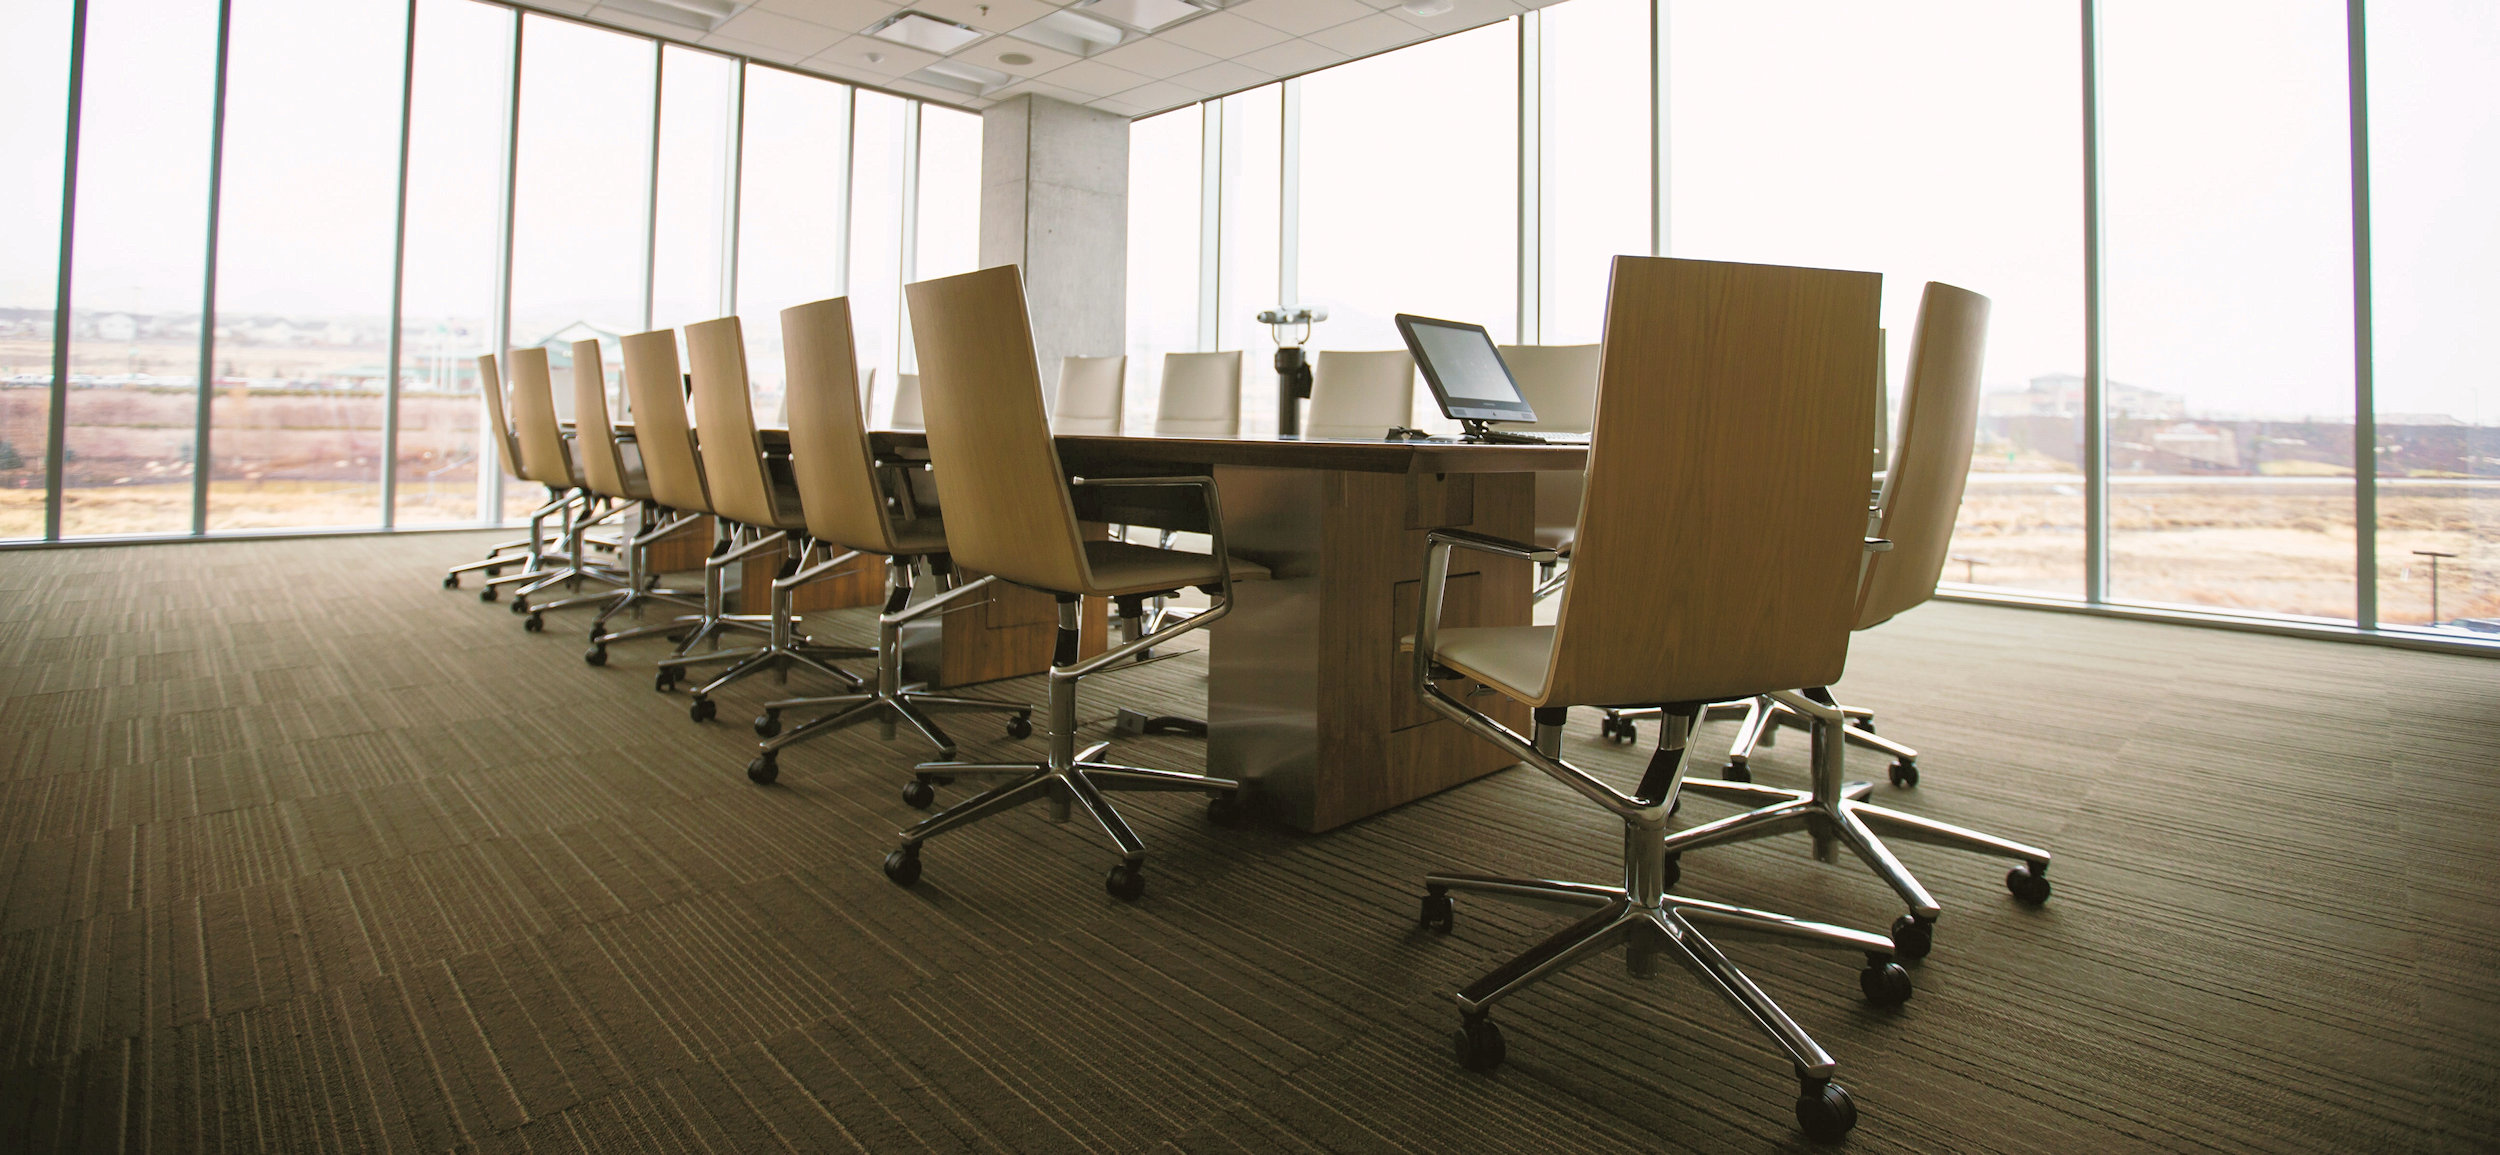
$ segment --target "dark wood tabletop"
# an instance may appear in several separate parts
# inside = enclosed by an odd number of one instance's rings
[[[1197,467],[1223,465],[1336,470],[1377,473],[1497,473],[1577,470],[1585,467],[1585,445],[1476,444],[1446,441],[1273,438],[1216,438],[1062,434],[1055,438],[1063,465],[1080,472],[1091,466],[1134,466],[1148,464]],[[926,448],[925,435],[919,431],[872,431],[872,449],[882,456]]]

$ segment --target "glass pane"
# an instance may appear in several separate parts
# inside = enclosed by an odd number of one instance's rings
[[[978,268],[981,132],[980,116],[928,105],[921,105],[913,256],[907,282],[968,272]],[[894,383],[882,379],[868,402],[873,425],[889,424]],[[916,352],[909,334],[908,301],[905,297],[899,355],[901,372],[917,372]]]
[[[655,59],[653,42],[533,14],[524,18],[513,242],[510,344],[550,348],[557,412],[568,420],[572,410],[570,342],[594,337],[608,342],[643,329]],[[505,494],[505,517],[522,517],[546,499],[534,486],[510,486]]]
[[[510,93],[510,65],[515,24],[512,10],[469,0],[418,0],[415,73],[412,92],[403,288],[400,435],[395,523],[402,526],[473,522],[488,516],[499,464],[490,464],[500,453],[486,429],[473,358],[495,351],[496,306],[501,267],[499,244]],[[528,497],[537,489],[511,482],[507,487]]]
[[[2376,426],[2378,449],[2378,608],[2382,623],[2471,631],[2485,638],[2500,632],[2500,373],[2482,336],[2500,313],[2500,217],[2491,209],[2490,190],[2500,187],[2500,9],[2480,0],[2378,0],[2369,8],[2369,90]]]
[[[1677,256],[1881,271],[1890,381],[1897,401],[1925,282],[1943,281],[1992,298],[1980,431],[1945,579],[2068,595],[2082,593],[2083,534],[2079,383],[2083,367],[2079,30],[2074,7],[1970,0],[1881,7],[1831,0],[1780,0],[1756,5],[1670,4],[1670,252]]]
[[[842,222],[852,88],[759,65],[748,65],[740,184],[737,307],[746,336],[751,390],[757,411],[768,416],[780,410],[783,384],[779,310],[843,294],[846,269]]]
[[[1222,123],[1222,172],[1219,277],[1219,350],[1242,350],[1243,381],[1241,396],[1241,431],[1244,437],[1272,437],[1276,431],[1276,380],[1271,366],[1272,344],[1269,329],[1254,320],[1258,312],[1277,306],[1280,209],[1281,85],[1271,85],[1224,98],[1220,104]]]
[[[1302,80],[1300,238],[1301,303],[1326,304],[1332,316],[1313,333],[1315,349],[1402,349],[1392,318],[1401,311],[1483,324],[1500,341],[1513,340],[1517,325],[1517,23],[1506,21],[1309,75]],[[1419,385],[1411,425],[1455,430]],[[1428,117],[1401,115],[1418,106],[1433,109]]]
[[[1123,428],[1133,433],[1151,433],[1156,414],[1164,353],[1197,350],[1203,128],[1206,115],[1197,104],[1132,123],[1129,157],[1127,268],[1127,385]]]
[[[2353,615],[2352,285],[2345,5],[2327,0],[2104,0],[2102,58],[2112,597],[2348,619]]]
[[[672,327],[724,315],[727,289],[727,219],[735,127],[737,63],[729,58],[670,45],[663,47],[662,98],[655,236],[655,268],[651,323],[655,327]]]
[[[880,93],[860,92],[855,115],[848,291],[852,311],[856,355],[863,385],[868,384],[873,371],[875,388],[881,392],[894,378],[898,356],[900,297],[903,268],[903,178],[909,159],[904,124],[905,100]],[[770,321],[778,333],[778,317]]]
[[[208,528],[212,530],[378,524],[398,159],[398,133],[406,10],[398,4],[339,4],[326,0],[234,0],[232,15],[220,227]]]
[[[0,155],[11,157],[20,179],[0,183],[0,248],[13,256],[0,265],[0,539],[40,537],[44,531],[45,471],[52,364],[71,13],[71,0],[34,0],[0,5]]]
[[[1544,194],[1546,245],[1543,261],[1542,343],[1587,344],[1601,337],[1612,256],[1651,252],[1650,5],[1644,0],[1575,0],[1541,9],[1546,90]]]
[[[74,247],[71,368],[65,447],[64,536],[189,531],[218,6],[213,0],[92,0],[89,6]]]

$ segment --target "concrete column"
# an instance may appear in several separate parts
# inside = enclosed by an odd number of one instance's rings
[[[979,258],[983,268],[1012,263],[1022,267],[1042,381],[1054,399],[1063,355],[1111,356],[1125,351],[1125,287],[1129,124],[1123,116],[1025,94],[984,110]]]

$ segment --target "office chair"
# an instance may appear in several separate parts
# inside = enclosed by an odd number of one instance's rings
[[[879,619],[878,670],[875,688],[841,696],[787,699],[769,703],[754,725],[764,739],[748,769],[749,779],[764,785],[776,780],[778,752],[800,741],[874,718],[890,740],[899,717],[951,760],[956,747],[929,710],[966,710],[1008,712],[1010,736],[1030,735],[1030,705],[944,695],[901,682],[901,628],[909,622],[940,611],[997,580],[988,576],[958,587],[952,582],[944,526],[937,517],[915,517],[908,503],[892,497],[869,445],[858,386],[849,300],[837,298],[784,309],[781,313],[791,425],[791,466],[809,536],[845,552],[816,567],[789,576],[793,585],[855,562],[866,554],[885,558],[887,596]],[[942,596],[910,605],[915,567],[927,560],[951,588]],[[825,711],[785,733],[779,724],[783,712],[802,709]]]
[[[1505,345],[1498,350],[1538,420],[1521,428],[1534,432],[1588,433],[1593,425],[1600,345],[1588,344],[1555,346]],[[1580,471],[1540,471],[1535,474],[1535,545],[1556,552],[1558,562],[1541,567],[1534,595],[1539,601],[1560,590],[1571,551],[1571,531],[1575,528],[1585,475]]]
[[[923,763],[914,784],[939,784],[961,776],[1005,781],[900,833],[900,846],[884,860],[887,877],[906,887],[918,881],[923,843],[942,833],[1036,800],[1047,800],[1057,820],[1079,805],[1108,833],[1122,855],[1105,880],[1113,896],[1133,900],[1145,890],[1143,844],[1101,792],[1124,789],[1197,791],[1211,794],[1208,817],[1221,824],[1238,816],[1237,783],[1228,779],[1098,761],[1106,742],[1077,750],[1077,681],[1096,672],[1134,668],[1133,658],[1156,643],[1212,623],[1230,611],[1232,592],[1217,491],[1209,476],[1069,479],[1062,470],[1044,409],[1020,272],[1010,265],[905,286],[924,383],[928,445],[954,560],[970,569],[1055,596],[1059,620],[1049,684],[1046,761],[1020,764]],[[1114,541],[1084,540],[1069,495],[1073,485],[1191,487],[1201,492],[1214,553],[1182,553]],[[1194,586],[1212,595],[1209,610],[1086,658],[1079,657],[1080,598],[1110,597],[1129,618],[1143,598]],[[907,792],[906,801],[921,804],[930,795],[925,790]]]
[[[1301,430],[1305,437],[1379,439],[1392,427],[1408,425],[1413,419],[1414,366],[1411,355],[1404,349],[1376,351],[1321,351],[1316,358],[1312,391]]]
[[[1939,909],[1936,901],[1882,841],[1878,829],[1908,840],[2017,860],[2005,881],[2016,900],[2036,906],[2050,898],[2049,851],[1869,803],[1867,784],[1843,781],[1848,741],[1916,755],[1862,729],[1852,711],[1831,699],[1828,677],[1801,682],[1808,689],[1767,695],[1775,705],[1807,719],[1813,738],[1813,782],[1809,789],[1784,789],[1726,780],[1693,780],[1686,785],[1694,793],[1756,806],[1754,810],[1680,831],[1665,843],[1671,875],[1682,852],[1800,829],[1811,835],[1818,860],[1836,861],[1838,845],[1846,845],[1901,897],[1910,909],[1892,926],[1897,952],[1913,960],[1928,954]],[[1926,289],[1911,353],[1899,446],[1878,507],[1876,535],[1893,543],[1890,551],[1871,555],[1857,582],[1852,629],[1866,629],[1929,599],[1943,567],[1971,453],[1989,301],[1978,294],[1932,281]],[[1854,465],[1866,451],[1863,443],[1845,456]]]
[[[811,669],[855,690],[862,680],[829,664],[830,660],[876,656],[873,650],[816,644],[797,632],[791,601],[798,582],[788,580],[805,568],[817,544],[805,538],[795,556],[788,548],[794,534],[807,528],[800,499],[785,458],[768,455],[754,425],[741,323],[734,315],[684,327],[704,477],[716,520],[728,523],[732,540],[712,560],[722,567],[768,552],[784,559],[770,590],[770,632],[762,645],[697,653],[688,648],[660,662],[656,685],[664,690],[673,686],[676,676],[698,665],[728,662],[730,667],[692,690],[689,717],[700,723],[717,715],[711,695],[730,683],[768,670],[785,676],[793,668]],[[810,579],[829,574],[828,567],[809,568]]]
[[[1239,436],[1241,352],[1165,353],[1154,432],[1159,436],[1201,436],[1231,438]]]
[[[571,491],[550,490],[550,499],[529,515],[530,537],[492,544],[483,560],[448,567],[442,583],[444,589],[460,589],[460,574],[482,571],[490,579],[502,576],[505,567],[520,565],[523,571],[513,579],[519,583],[544,570],[544,553],[548,539],[543,527],[548,516],[565,515],[578,499]],[[492,429],[493,443],[500,445],[499,461],[508,476],[520,482],[530,481],[523,471],[518,443],[505,416],[504,399],[493,356],[481,356],[476,359],[481,396],[487,408],[486,421]],[[479,600],[491,603],[498,599],[497,586],[491,582],[480,591]],[[486,430],[481,429],[481,445],[486,444]]]
[[[888,427],[898,431],[920,431],[925,429],[919,374],[898,372]]]
[[[1115,435],[1121,432],[1123,414],[1126,356],[1099,357],[1068,356],[1063,358],[1058,390],[1051,416],[1053,433]]]
[[[531,606],[530,629],[540,629],[540,614],[587,603],[601,607],[589,633],[599,656],[590,664],[604,664],[604,649],[596,646],[612,616],[629,608],[638,612],[646,600],[686,605],[686,592],[657,588],[657,577],[645,569],[649,547],[691,523],[696,515],[673,512],[656,503],[632,436],[618,432],[607,410],[607,381],[600,343],[594,339],[572,343],[575,432],[573,444],[587,491],[606,505],[605,511],[577,520],[571,537],[578,542],[590,527],[612,521],[631,511],[637,516],[636,528],[617,543],[625,568],[618,588],[600,593]]]
[[[623,374],[635,419],[635,442],[655,503],[688,518],[710,517],[714,512],[694,433],[689,423],[675,331],[660,330],[622,337],[621,345]],[[705,560],[703,600],[699,612],[621,631],[594,634],[583,659],[594,666],[606,663],[608,645],[651,635],[670,635],[678,644],[674,654],[687,654],[699,645],[729,631],[770,633],[769,614],[730,614],[726,609],[725,578],[734,561],[726,558],[732,543],[730,523],[714,517],[714,546]],[[674,670],[662,670],[655,679],[656,689],[670,689],[679,677]]]
[[[626,580],[621,571],[590,561],[585,530],[610,512],[610,502],[587,488],[587,480],[561,425],[556,411],[546,349],[539,347],[509,349],[505,358],[509,372],[514,433],[524,473],[552,489],[574,495],[566,510],[561,534],[566,547],[560,564],[534,574],[491,578],[488,587],[518,581],[510,606],[512,613],[529,615],[523,625],[533,633],[544,628],[541,607],[533,607],[529,596],[562,585],[577,591],[585,579],[616,585]]]
[[[1438,621],[1454,548],[1542,561],[1551,551],[1450,529],[1429,534],[1412,687],[1428,706],[1557,780],[1622,821],[1624,856],[1620,886],[1448,873],[1428,874],[1421,919],[1443,932],[1454,923],[1453,890],[1581,912],[1580,920],[1459,992],[1458,1057],[1472,1070],[1498,1067],[1506,1048],[1488,1013],[1495,1003],[1619,943],[1634,976],[1651,976],[1661,955],[1679,962],[1741,1012],[1792,1060],[1799,1082],[1798,1123],[1815,1139],[1839,1138],[1857,1116],[1831,1057],[1711,943],[1702,930],[1864,953],[1861,990],[1876,1003],[1900,1003],[1911,991],[1889,941],[1875,935],[1667,893],[1666,825],[1683,783],[1689,721],[1705,701],[1837,677],[1846,660],[1850,595],[1864,545],[1861,461],[1838,450],[1863,447],[1873,415],[1862,374],[1873,354],[1881,281],[1876,274],[1619,256],[1613,266],[1596,423],[1577,538],[1580,549],[1554,625],[1444,629]],[[1560,757],[1560,729],[1569,705],[1655,703],[1668,707],[1658,749],[1630,795]],[[1524,736],[1437,685],[1434,678],[1464,678],[1533,708],[1534,736]]]

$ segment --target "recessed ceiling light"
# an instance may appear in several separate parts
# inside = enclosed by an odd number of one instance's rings
[[[1403,11],[1418,17],[1434,17],[1446,14],[1453,10],[1454,5],[1453,0],[1408,0],[1400,6]]]
[[[945,20],[907,9],[888,18],[869,29],[867,34],[889,41],[944,55],[983,37],[984,33],[963,24]]]
[[[1010,33],[1015,37],[1079,57],[1089,56],[1120,44],[1129,36],[1128,32],[1108,22],[1071,10],[1062,9],[1051,13]]]
[[[906,77],[971,95],[984,95],[1015,80],[1012,75],[957,60],[940,59]]]
[[[1101,16],[1133,28],[1150,33],[1188,18],[1203,14],[1208,9],[1180,0],[1093,0],[1081,6],[1090,14]]]
[[[609,0],[609,6],[617,10],[679,26],[709,32],[732,15],[735,6],[732,0]]]

